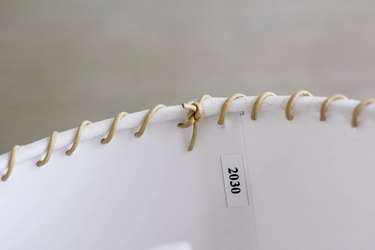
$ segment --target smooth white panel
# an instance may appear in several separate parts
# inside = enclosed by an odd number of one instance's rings
[[[225,127],[221,128],[216,125],[217,116],[203,119],[199,127],[199,135],[194,152],[186,152],[193,128],[183,129],[176,127],[177,121],[170,121],[150,125],[141,139],[133,137],[135,130],[127,130],[116,134],[112,142],[107,145],[100,145],[100,137],[81,143],[72,157],[66,157],[63,150],[55,151],[49,163],[41,168],[35,166],[36,159],[17,165],[10,179],[0,189],[0,206],[1,210],[0,239],[1,249],[117,249],[142,250],[172,242],[188,241],[195,250],[225,250],[232,249],[245,250],[254,249],[256,244],[252,212],[249,207],[227,208],[220,156],[224,154],[243,154],[242,132],[240,120],[240,114],[228,114]]]
[[[317,250],[351,250],[355,249],[368,250],[375,248],[375,181],[375,156],[374,152],[375,144],[375,123],[372,118],[364,113],[361,118],[360,127],[355,129],[350,126],[350,114],[346,115],[330,112],[326,122],[319,122],[318,109],[310,112],[297,112],[293,121],[286,120],[283,112],[262,112],[258,120],[254,122],[244,115],[242,121],[244,132],[248,176],[256,221],[259,250]]]
[[[133,136],[135,129],[128,129],[118,133],[110,144],[101,146],[99,137],[81,143],[72,157],[67,157],[62,150],[55,151],[50,162],[42,168],[35,167],[36,158],[17,165],[9,181],[1,185],[0,194],[1,221],[0,228],[0,243],[3,249],[145,249],[177,242],[188,242],[194,250],[302,250],[348,250],[357,249],[372,250],[375,245],[375,187],[374,176],[375,120],[371,118],[370,108],[363,111],[360,117],[360,127],[355,129],[350,126],[350,108],[329,110],[327,122],[319,122],[319,104],[301,106],[296,103],[294,121],[287,121],[284,116],[285,104],[274,104],[272,110],[261,109],[258,120],[252,122],[247,111],[242,117],[237,113],[228,114],[224,128],[216,126],[217,116],[205,117],[200,123],[197,143],[193,152],[185,152],[193,129],[176,128],[177,120],[150,124],[142,138],[138,139]],[[242,155],[249,202],[248,206],[228,208],[226,198],[221,159],[223,155]]]

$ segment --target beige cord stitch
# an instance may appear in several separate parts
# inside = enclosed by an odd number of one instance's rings
[[[292,111],[294,104],[297,98],[301,96],[311,96],[313,95],[309,92],[305,90],[301,90],[296,92],[289,98],[285,111],[285,115],[287,119],[288,120],[290,121],[294,119],[294,117]]]
[[[50,159],[54,149],[56,141],[58,134],[58,132],[57,131],[53,131],[52,135],[51,135],[47,150],[47,152],[44,159],[43,160],[39,160],[36,164],[39,168],[40,167],[46,164]]]
[[[102,139],[101,142],[103,144],[108,144],[112,139],[122,118],[129,114],[126,112],[121,112],[117,114],[117,115],[113,121],[113,122],[110,129],[108,134],[107,137]]]
[[[348,98],[344,95],[340,94],[336,94],[329,97],[322,103],[320,111],[320,121],[326,121],[326,113],[328,109],[332,102],[337,101],[335,100],[346,99]]]
[[[187,151],[193,151],[196,142],[198,131],[198,125],[204,115],[203,110],[203,105],[206,100],[212,96],[204,95],[198,100],[194,100],[191,104],[183,103],[182,106],[187,112],[187,122],[177,124],[181,128],[187,128],[193,126],[193,130],[191,140]],[[288,100],[285,110],[285,115],[288,120],[293,120],[293,107],[297,98],[301,96],[312,96],[312,94],[305,90],[301,90],[294,93]],[[129,114],[125,112],[120,112],[114,119],[110,128],[107,136],[101,140],[101,144],[107,144],[112,140],[122,118]],[[352,127],[358,127],[359,123],[358,118],[364,107],[375,102],[375,98],[369,98],[361,101],[354,109],[352,113]],[[43,159],[38,161],[36,165],[40,167],[48,163],[54,150],[58,134],[55,130],[50,137],[46,154]],[[222,105],[219,119],[217,123],[220,125],[224,125],[225,121],[225,117],[230,104],[236,99],[244,97],[246,95],[238,93],[228,97]],[[14,168],[16,153],[20,146],[15,144],[10,152],[8,164],[6,171],[1,178],[2,181],[7,181],[12,174]],[[160,104],[149,110],[144,118],[141,126],[138,132],[134,133],[136,137],[140,137],[144,134],[145,130],[153,115],[160,109],[167,106]],[[258,116],[259,110],[265,98],[277,95],[272,92],[267,91],[258,96],[253,106],[250,118],[255,121]],[[320,120],[325,122],[327,110],[334,101],[347,98],[346,96],[339,94],[328,97],[322,104],[320,110]],[[66,155],[71,155],[78,147],[84,128],[92,122],[85,120],[87,121],[82,122],[76,133],[72,147],[66,151]]]
[[[183,108],[188,111],[187,117],[187,121],[184,123],[180,123],[177,125],[181,128],[187,128],[191,126],[193,126],[193,131],[190,143],[188,147],[188,151],[192,151],[194,148],[195,143],[197,138],[198,129],[198,125],[203,116],[203,109],[202,105],[206,99],[210,98],[212,97],[208,95],[204,95],[197,101],[193,101],[192,104],[188,104],[184,103],[182,105]]]
[[[81,136],[83,132],[83,130],[87,125],[91,124],[91,121],[86,120],[84,121],[83,121],[78,129],[76,134],[75,137],[74,142],[72,146],[69,150],[66,151],[66,155],[71,156],[78,146],[79,142],[80,142]]]
[[[354,109],[352,115],[352,127],[358,127],[359,123],[358,121],[358,117],[360,114],[362,109],[366,106],[370,104],[375,103],[375,98],[369,98],[361,101]]]
[[[8,179],[11,175],[13,171],[14,167],[16,152],[20,147],[19,145],[14,145],[10,153],[10,156],[7,169],[5,174],[2,176],[1,180],[4,182],[8,180]]]
[[[140,137],[143,135],[146,128],[151,118],[154,114],[156,112],[160,109],[163,108],[167,107],[166,106],[162,104],[160,104],[155,106],[151,109],[150,109],[145,117],[141,126],[141,127],[138,132],[135,133],[135,136],[139,138]]]
[[[218,121],[217,124],[222,126],[223,125],[224,125],[226,113],[229,106],[233,100],[240,98],[247,96],[246,95],[239,93],[237,93],[227,98],[222,106],[221,113],[220,111],[220,116]]]
[[[253,106],[253,108],[251,114],[251,119],[255,121],[257,119],[259,108],[260,110],[261,105],[263,102],[265,98],[272,96],[276,96],[276,94],[272,92],[267,91],[258,96],[258,97],[255,102]]]

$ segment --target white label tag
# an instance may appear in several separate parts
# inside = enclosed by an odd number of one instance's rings
[[[233,155],[222,155],[221,158],[223,174],[227,203],[227,207],[241,207],[249,205],[247,191],[247,187],[245,177],[244,166],[243,159],[241,154],[237,154]]]

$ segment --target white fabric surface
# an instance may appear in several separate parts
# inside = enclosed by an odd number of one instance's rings
[[[293,110],[295,118],[292,122],[285,119],[285,107],[289,97],[269,97],[262,106],[257,122],[249,119],[250,111],[256,97],[248,97],[234,101],[223,127],[216,125],[218,114],[225,98],[214,98],[207,101],[204,106],[205,116],[199,125],[199,132],[196,146],[193,152],[185,152],[191,135],[191,128],[185,129],[177,128],[176,124],[186,119],[186,112],[178,105],[159,111],[141,139],[133,137],[146,111],[129,115],[111,143],[105,146],[100,144],[100,140],[107,132],[112,120],[95,123],[85,134],[85,139],[72,157],[66,157],[65,151],[72,141],[75,130],[62,133],[59,138],[59,149],[55,149],[49,164],[41,169],[35,167],[35,162],[44,153],[48,138],[38,142],[40,152],[34,151],[34,144],[25,146],[21,156],[33,157],[18,163],[10,180],[0,185],[0,204],[3,214],[0,232],[3,249],[145,249],[171,242],[188,241],[194,250],[226,250],[230,249],[289,250],[332,250],[373,249],[375,244],[373,234],[375,223],[375,200],[373,195],[374,157],[372,153],[375,135],[374,105],[365,108],[361,114],[359,128],[352,128],[350,123],[353,109],[359,101],[341,100],[333,103],[327,112],[327,122],[319,122],[320,107],[325,98],[317,97],[298,97]],[[223,155],[243,155],[246,183],[241,182],[241,190],[247,190],[248,206],[233,207],[228,205],[228,193],[225,188],[226,176],[223,169],[230,167],[220,161]]]

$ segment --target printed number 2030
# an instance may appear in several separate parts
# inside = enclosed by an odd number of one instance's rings
[[[241,191],[240,186],[240,182],[238,181],[239,177],[238,173],[237,175],[238,169],[237,167],[234,167],[234,169],[230,168],[228,168],[229,178],[231,181],[230,180],[231,192],[234,194],[239,194]]]

